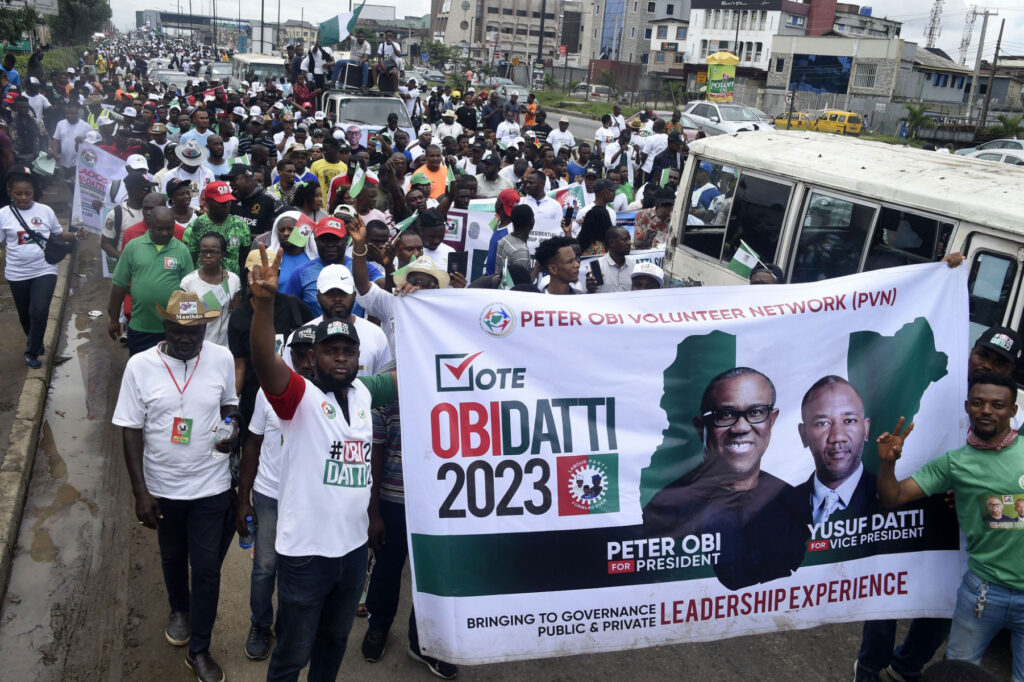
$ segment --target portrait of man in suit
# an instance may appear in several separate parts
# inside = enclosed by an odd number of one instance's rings
[[[856,516],[867,512],[877,501],[876,476],[865,469],[862,462],[862,453],[870,431],[870,418],[866,417],[863,400],[855,388],[844,378],[830,374],[818,380],[805,393],[801,406],[802,423],[797,426],[803,446],[810,450],[815,466],[815,473],[797,488],[811,506],[813,523],[823,523],[836,516]]]

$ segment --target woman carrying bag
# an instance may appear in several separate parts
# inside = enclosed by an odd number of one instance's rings
[[[34,201],[35,192],[30,169],[26,167],[15,167],[8,172],[6,184],[12,202],[0,210],[0,230],[6,254],[5,276],[12,292],[21,325],[27,336],[25,359],[30,368],[39,368],[50,304],[57,280],[57,263],[69,252],[74,240],[84,238],[87,232],[64,232],[51,207]]]

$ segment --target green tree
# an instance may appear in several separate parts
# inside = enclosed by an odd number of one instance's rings
[[[422,46],[422,50],[428,54],[428,63],[437,68],[441,68],[449,61],[461,56],[461,49],[457,46],[449,47],[438,41],[428,41]]]
[[[68,44],[77,44],[88,43],[92,33],[102,30],[105,23],[111,18],[112,14],[110,6],[106,0],[58,0],[58,14],[48,18],[53,37],[56,42]]]
[[[915,105],[909,103],[905,105],[906,115],[900,118],[897,122],[906,122],[908,137],[912,139],[916,137],[917,131],[922,128],[931,128],[935,126],[935,122],[927,113],[927,107],[925,104]]]
[[[1024,115],[1011,115],[1001,114],[996,117],[999,123],[989,128],[990,133],[996,138],[1014,138],[1024,134]]]
[[[32,31],[36,24],[40,22],[40,17],[35,10],[27,5],[16,9],[11,9],[12,0],[3,0],[1,4],[5,6],[0,9],[0,40],[12,43],[24,39],[26,33]]]
[[[597,84],[607,86],[609,89],[609,94],[608,98],[609,102],[618,91],[618,83],[615,75],[610,70],[602,70],[597,79]]]

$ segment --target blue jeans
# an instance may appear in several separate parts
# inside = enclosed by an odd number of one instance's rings
[[[949,643],[946,652],[948,659],[965,660],[980,666],[985,651],[992,640],[1001,630],[1008,629],[1011,634],[1011,647],[1013,655],[1012,682],[1024,682],[1024,592],[987,582],[968,569],[964,575],[957,597]],[[979,618],[975,616],[975,610],[984,595],[984,608]]]
[[[222,558],[221,549],[226,517],[231,508],[229,490],[217,495],[191,500],[157,499],[162,517],[159,522],[157,535],[164,578],[171,610],[190,613],[190,633],[189,650],[194,654],[209,649],[212,630],[217,614]],[[189,581],[191,567],[191,591]]]
[[[379,511],[386,528],[385,544],[379,549],[374,551],[375,562],[369,585],[366,601],[366,605],[369,616],[369,628],[375,631],[387,633],[392,626],[397,610],[401,588],[402,573],[408,552],[404,504],[380,500]],[[410,611],[408,631],[410,646],[416,652],[420,652],[414,611]]]
[[[37,357],[42,354],[44,337],[47,324],[50,305],[55,290],[57,275],[42,275],[31,279],[8,282],[14,300],[20,323],[27,337],[25,354]]]
[[[253,625],[268,628],[273,624],[273,607],[272,600],[277,572],[277,555],[275,545],[278,511],[276,499],[253,490],[252,501],[258,525],[255,536],[253,564],[251,575],[250,600],[251,620]]]
[[[298,557],[278,555],[278,640],[271,657],[267,677],[268,681],[297,680],[303,667],[309,664],[308,682],[335,681],[340,668],[365,577],[368,550],[365,545],[341,557],[306,556]]]
[[[370,67],[369,62],[361,62],[354,60],[338,60],[335,64],[334,71],[332,75],[332,80],[338,81],[346,64],[361,66],[362,86],[365,87],[369,84],[369,73]]]
[[[884,620],[868,621],[864,624],[861,648],[857,658],[860,669],[876,673],[891,665],[895,671],[906,679],[915,679],[921,676],[923,666],[929,662],[948,634],[951,621],[947,619],[919,618],[912,621],[903,644],[894,650],[897,620]]]

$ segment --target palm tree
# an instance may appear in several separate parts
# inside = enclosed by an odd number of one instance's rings
[[[908,137],[912,139],[916,137],[917,131],[922,128],[931,128],[935,126],[934,120],[926,113],[928,107],[924,104],[917,105],[911,104],[905,104],[906,115],[900,118],[897,122],[906,122]]]
[[[1024,115],[1011,115],[1001,114],[997,116],[998,124],[988,129],[995,138],[1014,138],[1024,133]]]
[[[609,101],[611,101],[612,97],[618,90],[618,83],[615,75],[610,71],[604,70],[598,75],[597,84],[607,86],[609,89]]]

